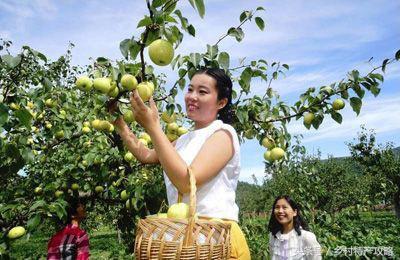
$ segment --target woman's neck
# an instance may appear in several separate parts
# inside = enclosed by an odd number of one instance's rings
[[[71,222],[72,225],[75,226],[79,227],[79,221],[75,219],[72,219]]]
[[[207,127],[215,121],[217,119],[212,120],[214,121],[208,122],[198,122],[200,121],[195,122],[195,125],[194,130],[197,130]]]
[[[291,222],[282,226],[282,234],[286,234],[293,230],[294,229],[293,222]]]

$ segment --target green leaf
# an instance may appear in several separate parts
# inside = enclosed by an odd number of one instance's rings
[[[178,41],[180,33],[179,29],[175,26],[173,26],[165,28],[165,35],[167,39],[170,43],[176,43],[174,42]]]
[[[177,23],[177,20],[176,19],[169,15],[168,14],[165,18],[165,21],[168,22],[173,23]]]
[[[39,58],[45,62],[47,62],[47,57],[43,54],[35,50],[31,49],[30,49],[33,54],[37,57]]]
[[[282,66],[288,70],[289,70],[289,65],[287,64],[282,64]]]
[[[362,104],[362,100],[360,98],[356,97],[352,97],[351,99],[350,97],[350,104],[354,112],[358,115],[359,115],[361,108]]]
[[[243,71],[241,75],[241,79],[245,82],[246,82],[246,84],[250,85],[252,75],[252,71],[250,67],[249,69],[248,67],[244,70]]]
[[[353,88],[354,92],[355,91],[359,98],[363,98],[365,94],[365,90],[360,87],[360,85],[354,85]]]
[[[191,25],[187,26],[187,29],[188,33],[194,37],[195,37],[195,27],[194,29],[193,25],[189,24]]]
[[[272,79],[277,79],[278,75],[277,71],[273,72],[272,77],[274,78]]]
[[[264,8],[260,6],[261,7],[257,7],[256,11],[265,10]]]
[[[105,65],[109,64],[109,60],[106,58],[102,57],[98,57],[96,60],[97,63],[101,65]]]
[[[42,200],[38,200],[40,201],[37,201],[31,206],[29,210],[32,211],[36,210],[37,208],[41,208],[45,206],[47,204],[46,201]]]
[[[187,22],[188,22],[186,18],[182,16],[182,14],[180,10],[175,10],[174,12],[178,17],[180,19],[182,28],[186,28],[187,26]]]
[[[358,82],[359,75],[359,71],[357,70],[353,70],[349,75],[350,80],[352,80],[354,82]]]
[[[260,17],[256,17],[255,20],[256,23],[259,28],[259,29],[263,31],[265,27],[265,25],[264,20]]]
[[[137,28],[144,27],[148,26],[148,25],[152,24],[152,21],[150,17],[148,16],[144,16],[146,17],[139,21],[139,22],[137,26]]]
[[[384,79],[382,75],[378,73],[373,73],[368,76],[373,79],[377,79],[382,82],[384,81]]]
[[[153,8],[157,8],[161,6],[165,3],[165,0],[153,0],[152,5],[151,5]]]
[[[382,71],[385,73],[387,62],[388,64],[389,59],[385,59],[382,64]]]
[[[180,78],[182,78],[186,75],[187,71],[185,69],[181,68],[180,70],[179,68],[178,74]]]
[[[141,49],[141,46],[135,41],[131,41],[131,43],[128,50],[129,50],[129,54],[131,59],[134,60],[135,60]]]
[[[247,111],[244,109],[240,109],[236,112],[238,113],[236,114],[240,122],[241,123],[243,124],[247,122],[249,119]]]
[[[36,214],[27,221],[27,227],[29,231],[34,231],[39,224],[40,224],[41,220],[41,216],[38,214]]]
[[[189,2],[194,9],[195,7],[195,5],[194,0],[189,0]]]
[[[19,55],[15,57],[14,57],[11,55],[6,54],[1,56],[1,60],[6,63],[7,66],[12,69],[19,65],[21,61],[21,56]]]
[[[2,103],[0,103],[0,127],[4,125],[8,120],[8,107],[6,106]]]
[[[198,53],[191,53],[190,56],[190,63],[191,61],[193,65],[196,69],[199,66],[201,58],[201,55]]]
[[[340,125],[342,122],[343,118],[341,114],[335,111],[332,111],[331,114],[332,119],[339,123]]]
[[[349,95],[349,94],[347,90],[344,90],[340,92],[341,97],[344,99],[348,99]]]
[[[210,57],[210,59],[215,59],[213,58],[217,57],[218,53],[218,45],[207,45],[207,51]]]
[[[240,42],[244,37],[244,33],[242,29],[240,28],[236,28],[232,27],[228,30],[227,34],[230,36],[235,37],[238,42]]]
[[[379,86],[374,85],[372,86],[371,86],[370,90],[371,92],[375,97],[379,95],[381,88],[380,90]]]
[[[400,50],[398,50],[395,55],[395,59],[398,60],[400,60]]]
[[[21,109],[17,111],[16,110],[15,114],[18,119],[19,119],[20,123],[29,128],[31,127],[31,122],[32,116],[29,111],[28,111],[25,109]]]
[[[181,90],[183,90],[185,88],[186,82],[185,78],[182,78],[178,80],[178,83]]]
[[[151,30],[150,32],[149,30],[146,41],[146,46],[150,45],[151,43],[160,37],[160,30]],[[142,41],[144,37],[144,36],[142,33]]]
[[[22,155],[23,159],[27,162],[33,162],[34,160],[34,156],[31,150],[29,149],[25,149],[22,153]]]
[[[227,70],[229,69],[230,59],[229,54],[226,52],[222,52],[219,54],[218,61],[220,65],[223,69]]]
[[[201,18],[203,18],[205,13],[205,8],[204,1],[202,0],[194,0],[195,2],[196,7]]]
[[[120,42],[120,47],[119,45],[121,53],[125,59],[128,59],[128,56],[129,48],[131,44],[131,40],[129,39],[124,39],[124,40]]]
[[[322,122],[323,122],[324,116],[320,114],[317,114],[312,122],[312,126],[316,129],[318,129]]]
[[[248,18],[251,13],[248,11],[243,11],[240,16],[240,22],[242,22],[247,18]]]
[[[171,13],[176,9],[177,3],[179,1],[169,0],[171,1],[169,1],[165,4],[163,8],[167,7],[168,8],[164,9],[164,11],[166,14],[170,14]],[[173,1],[175,1],[172,4],[170,3]]]

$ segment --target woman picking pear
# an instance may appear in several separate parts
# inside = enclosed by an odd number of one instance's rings
[[[208,218],[218,218],[231,223],[231,239],[232,249],[231,259],[250,259],[250,253],[244,236],[238,224],[238,207],[235,201],[237,184],[240,172],[240,149],[238,137],[235,130],[230,124],[232,120],[231,104],[232,100],[232,81],[223,70],[208,68],[196,72],[192,78],[184,98],[188,118],[194,122],[194,130],[182,135],[175,141],[171,143],[162,129],[157,108],[154,100],[150,97],[149,106],[144,104],[137,91],[133,91],[130,100],[135,119],[146,131],[150,135],[154,149],[147,148],[133,133],[123,119],[119,117],[115,122],[119,134],[130,152],[142,163],[154,164],[159,163],[163,168],[169,206],[177,202],[178,191],[183,195],[183,202],[189,203],[189,176],[187,170],[190,166],[196,178],[197,190],[197,205],[196,212],[199,217],[204,216]]]

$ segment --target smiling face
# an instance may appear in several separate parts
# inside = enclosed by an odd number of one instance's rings
[[[297,217],[297,210],[294,210],[286,200],[282,198],[278,200],[275,206],[274,211],[274,215],[276,219],[281,225],[285,226],[289,225],[293,225],[293,220],[296,215]]]
[[[226,98],[218,100],[218,92],[216,84],[217,84],[216,80],[212,77],[206,74],[197,74],[193,76],[187,92],[185,95],[185,102],[187,114],[188,118],[189,118],[195,122],[195,128],[197,129],[202,128],[207,126],[216,119],[219,110],[225,106],[227,102]]]

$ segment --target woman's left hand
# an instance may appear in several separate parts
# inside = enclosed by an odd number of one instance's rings
[[[132,108],[132,110],[135,116],[135,121],[139,123],[148,133],[150,130],[160,126],[160,123],[158,111],[157,107],[152,97],[149,99],[150,107],[144,104],[143,100],[140,97],[137,91],[138,90],[134,90],[131,95],[130,97],[130,101]]]

